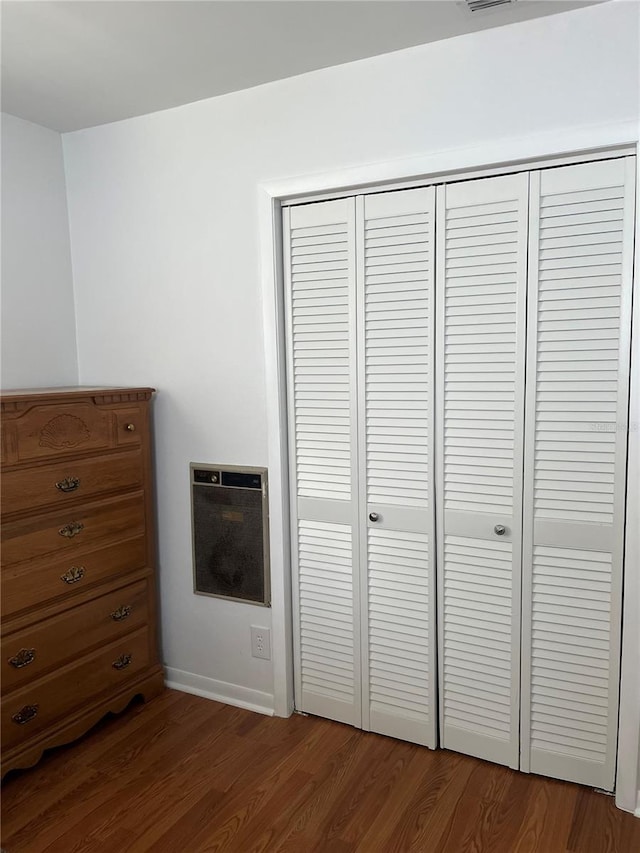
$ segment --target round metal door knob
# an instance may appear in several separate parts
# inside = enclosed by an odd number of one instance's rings
[[[494,533],[497,535],[501,536],[505,534],[506,532],[506,527],[503,525],[497,524],[494,528]]]
[[[378,513],[372,512],[369,515],[369,520],[372,522],[376,522],[380,519]]]

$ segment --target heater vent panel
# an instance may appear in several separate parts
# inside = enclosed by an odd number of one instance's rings
[[[191,489],[194,585],[195,593],[268,606],[270,602],[268,520],[267,470],[263,468],[236,467],[232,469],[216,465],[191,464]]]

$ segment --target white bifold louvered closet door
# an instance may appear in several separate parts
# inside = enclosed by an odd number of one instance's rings
[[[295,612],[296,706],[301,710],[431,746],[436,740],[433,454],[433,364],[434,188],[428,188],[297,206],[284,211],[286,288],[288,301],[288,358],[290,465]]]
[[[625,494],[635,171],[633,157],[534,172],[531,177],[531,221],[529,251],[529,288],[523,566],[522,768],[611,790],[614,786],[618,711],[624,511]]]
[[[613,789],[616,757],[635,177],[633,156],[295,206],[284,213],[287,310],[290,462],[297,708],[434,747],[438,719],[441,746],[533,772]]]
[[[289,339],[288,354],[290,473],[292,521],[292,559],[297,569],[294,585],[296,623],[294,633],[297,654],[296,701],[300,710],[361,726],[361,708],[359,614],[359,555],[358,474],[356,436],[357,409],[356,340],[353,334],[356,312],[355,275],[355,199],[347,199],[285,209],[285,245],[290,246],[285,271]]]
[[[525,327],[528,195],[527,173],[446,185],[438,189],[438,404],[439,418],[438,465],[438,572],[440,644],[440,741],[444,747],[516,767],[519,760],[520,606]]]
[[[527,770],[609,789],[614,787],[619,679],[621,600],[633,232],[634,161],[632,157],[449,185],[439,189],[437,274],[438,560],[440,651],[440,733],[443,746]]]

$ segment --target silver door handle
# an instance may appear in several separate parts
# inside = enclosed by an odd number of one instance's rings
[[[369,515],[369,520],[372,522],[376,522],[380,519],[378,513],[372,512]]]
[[[501,536],[505,534],[506,532],[506,527],[503,525],[497,524],[494,528],[494,533],[497,535]]]

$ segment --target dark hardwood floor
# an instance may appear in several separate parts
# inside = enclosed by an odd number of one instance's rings
[[[294,715],[289,719],[270,718],[170,690],[147,705],[135,704],[120,716],[107,719],[76,744],[50,752],[35,768],[10,774],[3,785],[2,844],[7,853],[117,853],[151,851],[179,853],[206,851],[317,853],[399,853],[404,850],[425,853],[638,853],[640,849],[640,820],[616,809],[612,798],[583,787],[524,774],[450,752],[430,750],[324,720]]]

